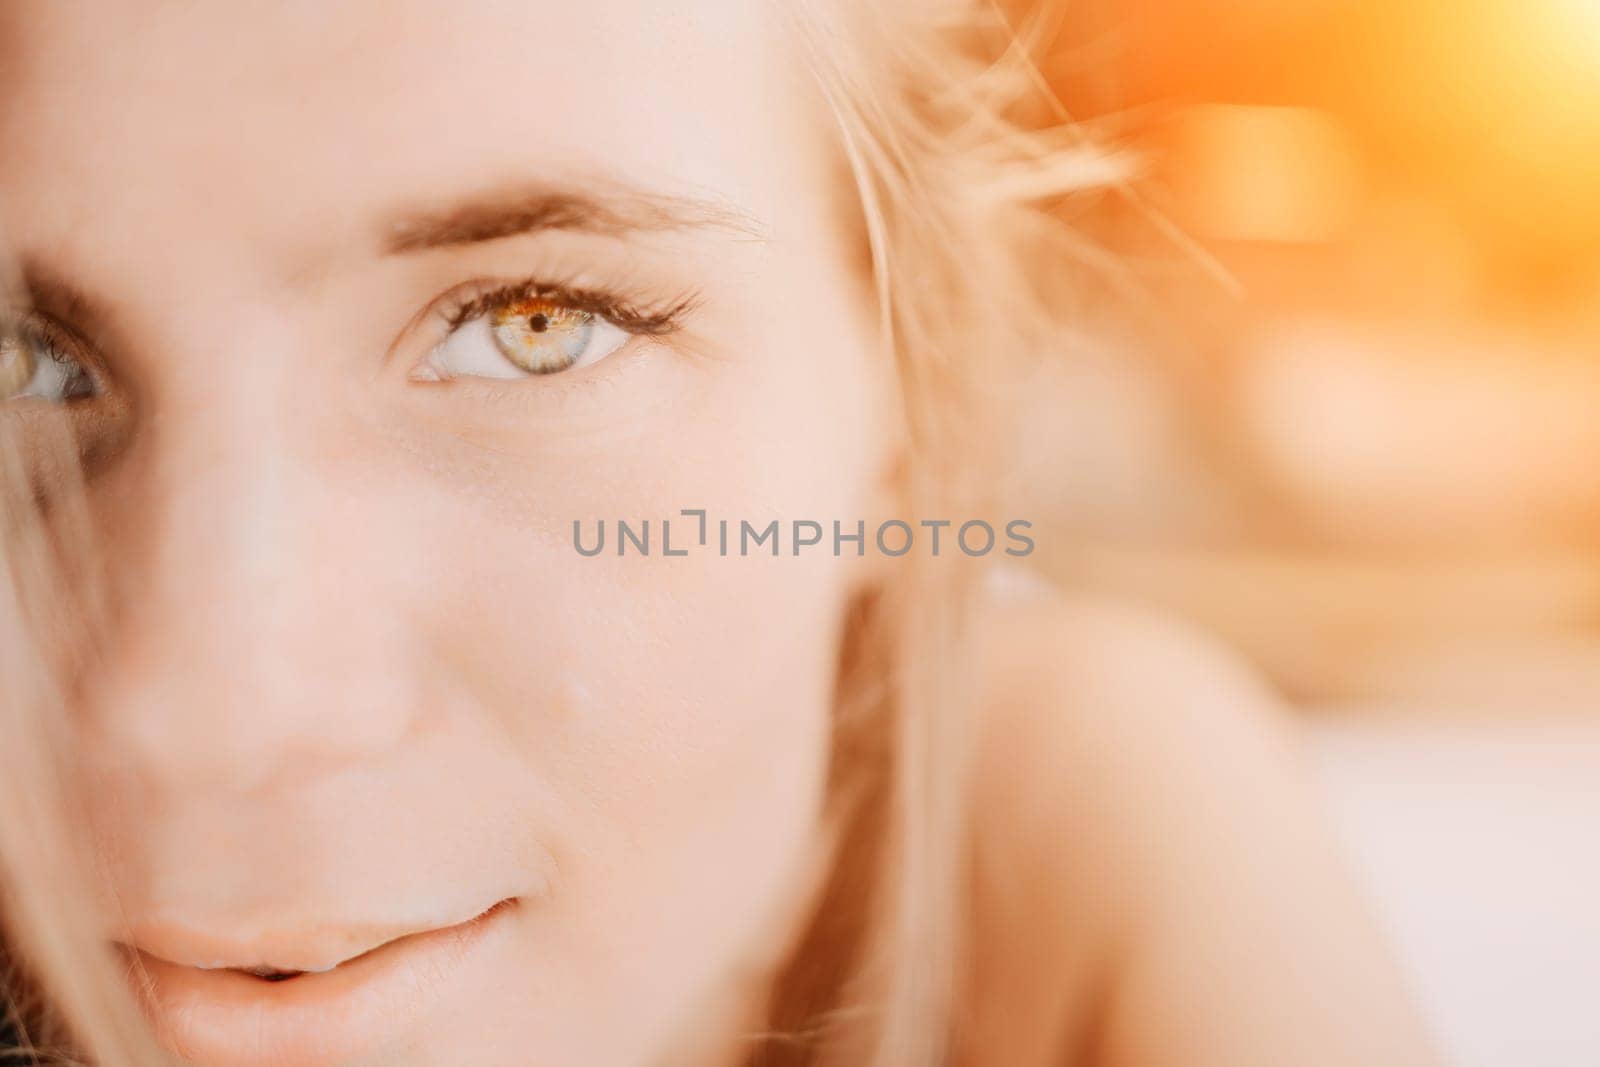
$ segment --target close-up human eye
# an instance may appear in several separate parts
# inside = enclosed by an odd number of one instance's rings
[[[82,361],[73,354],[73,347],[53,328],[41,322],[26,320],[0,320],[0,403],[32,398],[49,403],[64,403],[70,400],[97,395],[99,391],[95,381]]]
[[[450,332],[429,351],[413,377],[426,381],[444,381],[467,377],[511,380],[557,374],[597,364],[625,346],[633,334],[607,316],[602,308],[578,306],[576,300],[523,287],[489,294],[461,307],[449,316]]]

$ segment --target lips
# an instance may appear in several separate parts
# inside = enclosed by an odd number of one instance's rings
[[[506,898],[461,922],[434,926],[363,926],[319,929],[240,942],[165,925],[137,928],[122,949],[130,963],[129,972],[161,1041],[185,1059],[209,1067],[321,1067],[368,1055],[401,1036],[399,1027],[422,1011],[509,930],[517,914],[519,898]]]

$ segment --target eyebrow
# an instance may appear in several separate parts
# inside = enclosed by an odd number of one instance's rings
[[[440,209],[412,212],[394,218],[382,230],[385,253],[395,255],[487,242],[541,231],[575,231],[618,237],[637,232],[695,229],[720,229],[747,239],[765,239],[765,228],[752,216],[726,201],[622,191],[601,195],[568,189],[540,187],[503,190],[473,197]]]

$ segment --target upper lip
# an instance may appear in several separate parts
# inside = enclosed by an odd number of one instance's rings
[[[288,925],[230,924],[226,933],[216,926],[166,918],[143,919],[131,923],[118,942],[125,948],[179,966],[205,970],[231,969],[267,975],[327,972],[392,943],[414,936],[465,925],[509,902],[511,897],[488,905],[452,911],[433,917],[389,921],[315,922]]]

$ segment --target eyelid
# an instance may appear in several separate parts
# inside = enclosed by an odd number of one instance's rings
[[[90,379],[98,394],[107,390],[105,367],[90,344],[73,329],[50,314],[34,308],[12,307],[0,309],[0,332],[9,331],[34,334],[43,342],[50,358],[62,363],[61,354],[77,364]]]
[[[476,283],[455,291],[454,301],[441,307],[444,319],[452,330],[477,317],[513,303],[538,300],[592,314],[631,334],[657,336],[672,333],[699,302],[695,293],[681,295],[659,306],[640,305],[613,293],[566,283],[552,282],[537,278],[529,278],[514,283],[494,285]]]
[[[75,359],[82,357],[87,363],[88,359],[88,346],[73,330],[46,313],[32,308],[13,308],[0,309],[0,331],[31,332],[37,334],[53,349],[64,349]]]

